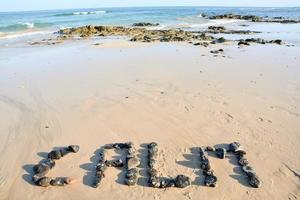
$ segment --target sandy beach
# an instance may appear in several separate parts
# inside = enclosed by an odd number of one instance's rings
[[[14,46],[0,49],[0,164],[0,199],[205,199],[284,199],[295,200],[300,198],[299,154],[300,134],[300,46],[287,47],[286,45],[255,45],[239,48],[235,45],[227,44],[205,47],[176,42],[166,43],[133,43],[121,39],[113,40],[101,40],[101,45],[94,45],[97,41],[90,39],[68,42],[52,46]],[[124,173],[122,169],[109,169],[99,188],[91,187],[99,148],[107,143],[132,141],[138,150],[141,161],[139,180],[137,186],[129,187],[123,184]],[[202,185],[203,178],[199,165],[198,157],[190,148],[228,143],[235,141],[241,142],[247,152],[247,157],[262,181],[262,187],[257,189],[250,187],[235,158],[229,155],[222,160],[213,156],[209,157],[218,180],[217,188],[210,188]],[[80,151],[76,154],[69,155],[58,161],[55,169],[51,171],[50,176],[69,176],[75,179],[74,183],[63,188],[55,187],[43,188],[34,185],[31,180],[32,166],[44,158],[55,147],[66,146],[70,144],[80,144]],[[182,174],[191,177],[192,185],[186,188],[156,189],[146,186],[146,155],[145,144],[154,141],[159,144],[159,171],[164,176],[174,176]],[[222,48],[225,52],[216,56],[209,51]],[[119,156],[110,150],[109,157]]]

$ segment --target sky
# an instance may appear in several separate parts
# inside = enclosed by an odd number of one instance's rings
[[[113,7],[122,7],[157,6],[235,6],[248,7],[246,6],[257,7],[300,7],[300,0],[0,0],[0,11],[14,11],[37,10],[67,9],[70,8],[90,8]]]

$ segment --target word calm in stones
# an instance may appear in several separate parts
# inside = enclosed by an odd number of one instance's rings
[[[125,143],[119,143],[107,144],[101,147],[98,155],[99,159],[95,167],[95,177],[92,186],[96,188],[100,186],[102,181],[105,177],[105,173],[108,168],[125,168],[126,172],[124,182],[127,186],[132,186],[136,185],[139,177],[140,160],[136,156],[136,150],[132,142]],[[216,187],[217,183],[217,176],[216,176],[208,158],[208,152],[214,153],[218,159],[222,159],[226,158],[226,153],[235,155],[242,170],[247,176],[249,185],[255,188],[261,187],[261,181],[253,168],[249,165],[249,161],[245,158],[246,152],[238,141],[232,143],[228,144],[226,148],[215,148],[210,146],[197,148],[199,156],[199,169],[201,169],[203,173],[204,179],[203,185],[210,187]],[[48,158],[42,161],[33,167],[34,176],[31,178],[36,185],[44,187],[53,186],[65,186],[71,184],[72,180],[67,177],[59,177],[53,178],[46,176],[51,169],[54,168],[56,164],[55,160],[58,160],[70,153],[76,153],[80,150],[78,145],[70,145],[70,146],[54,150],[48,153]],[[189,177],[181,174],[174,177],[164,176],[160,178],[158,169],[156,165],[158,156],[158,144],[154,142],[147,144],[147,158],[148,186],[155,188],[166,188],[171,187],[184,188],[191,185],[191,181]],[[113,160],[107,160],[105,155],[108,150],[114,150],[125,151],[126,155],[125,158],[121,158]]]

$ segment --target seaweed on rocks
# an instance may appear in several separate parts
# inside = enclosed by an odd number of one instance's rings
[[[130,38],[129,41],[140,42],[164,42],[185,41],[211,41],[215,38],[213,37],[201,32],[194,32],[181,30],[177,29],[161,30],[150,30],[143,28],[130,27],[116,26],[97,26],[87,25],[82,27],[62,29],[58,31],[58,38],[63,39],[69,39],[78,36],[82,38],[87,38],[95,36],[125,36]]]

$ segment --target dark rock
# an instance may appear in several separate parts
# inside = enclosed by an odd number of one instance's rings
[[[234,152],[234,153],[238,151],[243,150],[243,149],[240,143],[236,142],[232,142],[234,143],[230,143],[229,146],[229,152]]]
[[[250,166],[247,165],[242,167],[243,172],[244,172],[250,177],[256,174],[255,170]]]
[[[241,46],[241,45],[250,46],[250,43],[243,40],[242,40],[238,42],[238,45]]]
[[[62,156],[60,151],[58,150],[55,150],[51,151],[49,154],[48,152],[48,157],[49,159],[53,159],[57,160],[61,158]]]
[[[138,22],[140,23],[135,23],[131,26],[143,27],[150,26],[157,26],[160,24],[158,23],[154,23],[144,22]]]
[[[50,183],[52,186],[63,186],[67,185],[71,183],[71,179],[67,177],[57,177],[59,178],[52,179]]]
[[[156,177],[150,177],[149,180],[149,186],[156,188],[159,188],[160,186],[160,179]]]
[[[246,156],[246,151],[242,150],[239,150],[235,152],[237,156],[238,159],[240,159],[244,157],[245,154]]]
[[[99,162],[96,166],[96,171],[103,171],[103,172],[107,169],[107,165],[103,162]]]
[[[36,174],[32,176],[32,181],[36,184],[38,185],[38,181],[42,178],[45,177],[38,174]]]
[[[171,178],[160,178],[160,188],[164,188],[173,187],[175,186],[175,181]]]
[[[282,40],[276,39],[278,40],[271,40],[270,43],[276,43],[274,44],[282,45]]]
[[[93,187],[97,188],[97,186],[98,188],[102,180],[105,176],[103,171],[97,171],[96,174],[95,181],[94,179]]]
[[[129,178],[125,179],[125,184],[129,186],[131,186],[136,185],[137,181],[137,176],[136,175]]]
[[[207,176],[211,176],[214,175],[214,171],[212,170],[205,170],[207,171],[203,171],[203,175]]]
[[[205,176],[204,183],[205,186],[212,187],[216,187],[217,179],[217,177],[213,175],[207,175],[209,176]]]
[[[223,37],[221,37],[219,38],[214,40],[210,43],[214,44],[223,43],[228,41]]]
[[[117,159],[119,160],[113,160],[107,161],[109,160],[105,161],[105,164],[109,167],[123,167],[124,165],[124,163],[122,159]]]
[[[226,154],[226,149],[222,148],[217,148],[215,152],[216,152],[217,157],[221,159],[224,159]]]
[[[155,142],[151,142],[153,143],[148,144],[148,148],[153,148],[158,146],[159,145]]]
[[[179,188],[184,188],[190,185],[191,183],[190,178],[186,176],[182,175],[178,175],[175,179],[175,186]]]
[[[127,149],[132,147],[133,145],[133,143],[129,142],[127,143],[117,143],[113,144],[113,147],[116,149]]]
[[[239,159],[238,163],[242,166],[246,166],[250,163],[249,162],[246,158],[243,158]]]
[[[47,165],[44,163],[37,165],[34,167],[34,173],[41,177],[45,176],[50,170],[51,169],[49,165]]]
[[[211,146],[207,146],[205,150],[208,151],[214,151],[215,149],[215,148]]]
[[[262,19],[262,18],[257,16],[251,15],[237,15],[230,13],[229,14],[219,15],[217,15],[209,17],[209,19],[234,19],[247,20],[255,22],[261,21]]]
[[[114,148],[114,144],[107,144],[102,148],[107,149],[113,149]]]
[[[77,153],[79,151],[80,147],[77,145],[70,145],[69,147],[68,145],[68,149],[70,152]]]
[[[211,50],[210,53],[214,54],[218,54],[220,52],[217,50]]]
[[[211,166],[209,160],[206,158],[201,160],[200,168],[205,171],[209,171],[211,168]]]
[[[192,44],[195,46],[202,46],[206,47],[210,45],[209,44],[208,42],[199,42]]]
[[[86,38],[94,36],[126,36],[130,38],[130,41],[149,42],[153,42],[158,41],[162,42],[183,41],[210,41],[215,38],[206,34],[201,32],[194,32],[175,29],[165,30],[148,30],[144,28],[132,28],[117,26],[83,26],[83,27],[63,29],[59,31],[59,39],[61,40],[66,39],[70,39],[79,36],[83,38]]]
[[[138,169],[137,168],[133,168],[129,170],[128,170],[126,174],[126,177],[129,178],[134,176],[137,175],[138,171]]]
[[[53,168],[55,165],[55,161],[50,159],[48,159],[43,162],[34,166],[33,168],[33,172],[36,174],[41,173],[43,173],[49,169],[49,170]]]
[[[259,178],[256,174],[253,174],[253,175],[249,177],[249,183],[252,187],[257,188],[261,187],[262,184],[260,179]]]
[[[224,31],[227,29],[223,26],[210,26],[209,25],[208,30],[219,31]]]
[[[39,179],[37,183],[37,185],[44,187],[46,187],[50,186],[50,184],[52,180],[50,177],[43,177]]]

